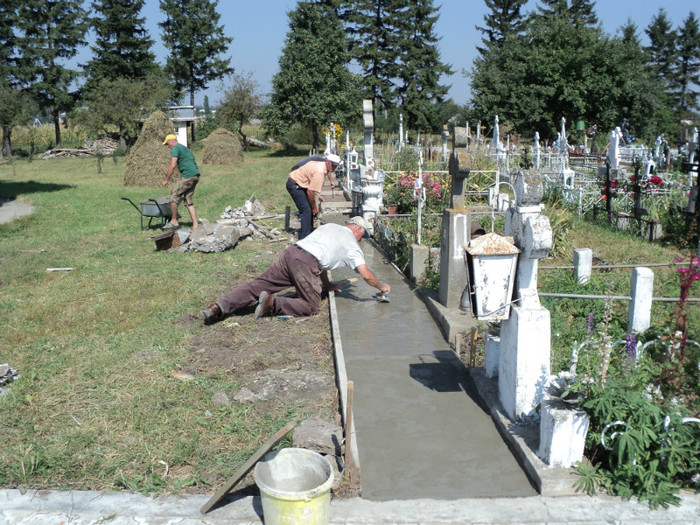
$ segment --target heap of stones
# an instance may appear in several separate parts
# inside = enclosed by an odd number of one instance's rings
[[[192,251],[210,253],[221,252],[233,248],[242,240],[262,240],[266,239],[272,242],[286,241],[287,238],[279,228],[269,228],[262,221],[277,216],[267,214],[263,205],[253,195],[242,207],[234,208],[227,206],[217,222],[213,224],[203,218],[198,227],[192,231],[188,242],[179,248],[183,251]]]
[[[5,364],[0,364],[0,396],[9,393],[11,390],[10,384],[19,378],[17,371],[11,368],[6,362]]]

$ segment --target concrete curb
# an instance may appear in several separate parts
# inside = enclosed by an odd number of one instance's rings
[[[666,509],[650,510],[647,504],[603,496],[504,498],[465,499],[448,501],[423,499],[402,501],[374,502],[357,498],[332,500],[330,508],[330,525],[428,525],[432,524],[525,525],[545,524],[556,525],[669,525],[673,524],[700,525],[700,498],[684,493],[679,506]],[[148,524],[153,525],[249,525],[262,523],[262,510],[259,497],[247,497],[227,502],[203,516],[197,511],[208,498],[204,495],[146,497],[138,494],[80,491],[22,491],[10,489],[0,491],[0,523],[11,525],[43,525],[49,523],[70,523],[74,525],[93,525],[99,523],[114,525]]]

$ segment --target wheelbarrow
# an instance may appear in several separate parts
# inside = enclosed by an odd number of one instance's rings
[[[163,227],[172,215],[168,197],[162,197],[146,199],[140,202],[140,208],[132,201],[126,197],[121,197],[121,199],[129,202],[139,212],[141,220],[141,230],[145,230],[151,228],[151,223],[154,218],[159,218],[161,221],[161,227]],[[144,219],[148,217],[148,223],[144,228]]]

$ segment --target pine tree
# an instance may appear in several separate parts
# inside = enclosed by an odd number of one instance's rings
[[[591,27],[595,27],[598,23],[598,19],[595,13],[595,4],[594,0],[571,0],[570,5],[568,0],[542,0],[543,5],[540,8],[539,16],[550,20],[553,18],[561,18],[567,20],[574,28]]]
[[[438,19],[438,9],[434,7],[433,0],[413,0],[405,14],[400,18],[403,25],[400,44],[404,51],[399,64],[397,76],[399,82],[398,95],[400,106],[407,116],[408,128],[428,131],[437,128],[441,123],[436,122],[437,114],[437,105],[443,102],[449,88],[440,84],[441,76],[454,73],[450,67],[441,61],[437,44],[439,40],[434,31],[434,26]]]
[[[595,0],[571,0],[571,4],[569,8],[569,12],[572,22],[575,27],[595,27],[598,23],[598,19],[595,10]]]
[[[483,56],[491,46],[497,45],[501,45],[508,35],[521,33],[524,28],[526,17],[520,12],[528,0],[484,0],[486,5],[490,13],[483,16],[485,24],[484,27],[476,26],[476,29],[482,32],[485,36],[482,40],[486,47],[479,47],[477,48]]]
[[[97,16],[90,17],[91,28],[95,31],[95,44],[91,48],[95,57],[83,66],[88,78],[84,89],[88,90],[102,79],[115,80],[122,78],[132,80],[143,80],[158,70],[154,55],[151,51],[153,42],[144,26],[145,18],[139,16],[146,0],[94,0],[91,6]]]
[[[16,37],[14,29],[17,22],[17,0],[5,0],[0,5],[0,89],[6,90],[3,96],[4,101],[0,101],[0,106],[11,99],[9,97],[14,97],[15,91],[11,86],[15,83],[16,54]],[[0,147],[0,156],[12,156],[11,143],[11,131],[14,118],[10,119],[8,115],[0,115],[2,131],[2,143]],[[9,106],[14,107],[14,99]]]
[[[407,2],[403,0],[349,0],[341,15],[350,38],[350,57],[358,63],[362,71],[362,85],[364,98],[373,99],[375,112],[382,106],[389,108],[395,107],[396,95],[394,81],[398,72],[397,68],[402,52],[400,45],[399,31],[396,24],[401,12],[405,12]]]
[[[160,0],[160,7],[167,19],[159,24],[163,31],[162,36],[164,44],[171,54],[167,57],[166,70],[173,78],[177,88],[184,89],[189,93],[190,105],[194,106],[195,91],[206,89],[210,81],[218,79],[234,72],[230,65],[230,58],[221,58],[222,54],[227,52],[232,39],[224,35],[223,27],[219,25],[220,15],[217,11],[218,0]]]
[[[679,121],[689,116],[695,110],[700,109],[699,103],[700,69],[700,30],[698,20],[693,12],[688,15],[679,31],[678,46],[678,59],[676,65],[676,77],[678,84],[678,117]]]
[[[281,138],[294,124],[303,124],[312,134],[312,147],[315,152],[320,146],[320,127],[334,121],[346,126],[351,119],[359,117],[361,109],[358,79],[346,68],[349,61],[347,38],[332,1],[299,1],[295,10],[289,13],[289,27],[279,64],[279,70],[273,78],[271,100],[263,115],[263,122],[269,133]]]
[[[648,55],[648,62],[657,76],[665,82],[667,86],[671,87],[673,83],[672,74],[672,69],[677,57],[677,42],[678,36],[666,14],[665,10],[662,7],[657,14],[653,17],[651,22],[645,31],[651,44],[646,48]]]
[[[75,93],[68,92],[77,76],[77,72],[65,66],[65,62],[77,54],[79,46],[85,45],[84,36],[87,28],[86,15],[79,0],[48,1],[44,0],[25,0],[18,7],[17,27],[21,33],[16,42],[20,57],[17,75],[22,85],[27,88],[40,107],[49,111],[53,116],[56,143],[56,147],[61,147],[60,120],[61,112],[68,111],[74,105]]]

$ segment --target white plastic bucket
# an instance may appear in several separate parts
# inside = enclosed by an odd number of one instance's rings
[[[329,525],[330,492],[334,479],[333,467],[322,455],[309,450],[297,448],[286,448],[266,454],[256,465],[254,471],[254,479],[260,490],[265,525]]]

